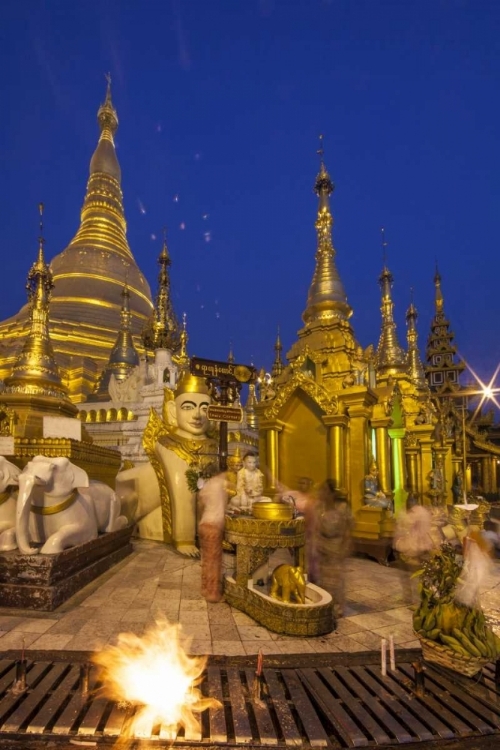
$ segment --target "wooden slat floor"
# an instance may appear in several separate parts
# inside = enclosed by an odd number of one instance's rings
[[[479,679],[460,678],[452,673],[426,665],[424,695],[418,696],[414,693],[413,668],[408,660],[384,678],[377,663],[335,664],[333,655],[323,663],[329,666],[303,666],[296,668],[269,666],[263,670],[261,698],[255,700],[253,669],[232,664],[207,666],[201,688],[203,694],[218,697],[223,707],[202,713],[200,731],[186,736],[183,729],[173,738],[167,728],[152,722],[131,733],[135,707],[113,703],[104,696],[95,672],[91,668],[88,695],[80,693],[80,665],[69,662],[27,660],[27,689],[21,693],[13,692],[15,662],[11,659],[0,660],[0,749],[14,747],[26,749],[48,746],[61,747],[110,745],[119,738],[130,737],[127,747],[166,747],[175,744],[189,746],[342,748],[363,747],[387,748],[397,746],[428,748],[500,748],[500,693],[495,684],[494,664],[486,667]]]

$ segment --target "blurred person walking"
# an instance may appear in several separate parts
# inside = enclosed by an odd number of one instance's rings
[[[334,611],[336,618],[342,617],[345,603],[345,561],[351,550],[351,534],[354,524],[354,520],[345,494],[336,489],[332,479],[327,479],[319,489],[318,498],[315,508],[315,553],[317,557],[318,571],[317,584],[332,595],[334,606]]]
[[[202,509],[198,532],[201,551],[201,594],[209,602],[219,602],[223,599],[222,576],[222,563],[225,514],[228,501],[228,483],[226,471],[212,477],[205,482],[199,493],[199,501]]]

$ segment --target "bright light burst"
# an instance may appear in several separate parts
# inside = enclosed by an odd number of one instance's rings
[[[464,360],[467,368],[473,376],[480,388],[477,392],[477,396],[481,396],[480,401],[475,410],[472,420],[473,421],[481,409],[486,400],[491,400],[500,411],[500,404],[496,395],[500,393],[500,388],[494,386],[498,374],[500,370],[500,363],[498,364],[494,373],[488,384],[484,383],[478,375],[468,363],[464,358]]]
[[[207,657],[189,657],[185,650],[191,642],[185,639],[181,644],[181,625],[174,625],[165,620],[158,623],[141,638],[131,633],[120,633],[116,646],[110,646],[93,656],[93,661],[101,668],[104,692],[113,700],[139,705],[129,731],[132,736],[150,736],[152,725],[161,724],[163,730],[175,734],[180,727],[185,727],[186,734],[199,731],[200,723],[196,715],[208,708],[221,706],[217,700],[203,697],[198,687]]]

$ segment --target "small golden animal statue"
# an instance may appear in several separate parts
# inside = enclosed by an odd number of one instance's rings
[[[286,564],[282,564],[275,568],[272,575],[272,582],[269,596],[289,604],[293,597],[298,603],[305,604],[305,591],[306,585],[304,573],[301,567],[295,567]]]

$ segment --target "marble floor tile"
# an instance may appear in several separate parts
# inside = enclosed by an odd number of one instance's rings
[[[232,641],[240,641],[240,635],[238,630],[235,625],[231,627],[225,624],[210,622],[210,628],[211,636],[213,640],[224,640],[229,642]]]
[[[6,632],[0,639],[0,650],[20,649],[27,648],[40,637],[40,633],[26,632],[19,630]]]
[[[218,640],[214,639],[212,642],[212,653],[216,655],[229,656],[245,655],[246,653],[243,643],[239,640],[234,641],[222,640]]]
[[[267,654],[271,655],[276,654],[281,654],[280,645],[273,641],[264,641],[266,640],[258,641],[249,641],[247,640],[242,642],[244,648],[247,655],[256,655],[259,653],[260,649],[264,655]]]
[[[54,626],[57,622],[56,620],[42,619],[27,619],[20,623],[13,628],[14,631],[19,630],[23,630],[23,632],[28,632],[37,633],[41,634],[47,631]]]
[[[372,630],[394,624],[399,621],[397,619],[386,613],[377,613],[375,614],[369,613],[357,615],[349,618],[354,624],[363,625],[368,629]]]
[[[250,641],[272,641],[272,637],[268,630],[255,624],[251,626],[246,625],[242,626],[238,626],[238,629],[240,637],[243,642]]]
[[[73,637],[71,634],[56,634],[46,633],[40,637],[31,644],[31,648],[39,650],[60,650],[65,649]]]

